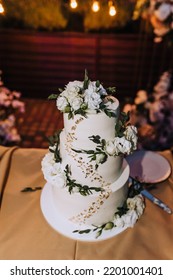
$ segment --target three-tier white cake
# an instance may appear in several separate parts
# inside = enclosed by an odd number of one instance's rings
[[[94,226],[106,225],[115,218],[115,214],[123,205],[127,198],[129,173],[129,167],[123,156],[131,153],[136,149],[137,143],[137,132],[136,128],[128,123],[128,116],[120,112],[118,99],[109,94],[115,91],[115,88],[104,89],[102,85],[97,81],[91,82],[85,72],[85,78],[83,82],[78,81],[70,82],[58,96],[52,96],[57,98],[57,106],[59,110],[63,112],[64,126],[63,130],[58,133],[56,137],[52,137],[48,152],[42,161],[42,169],[45,179],[49,184],[53,198],[53,202],[58,212],[65,219],[79,226],[83,225]]]

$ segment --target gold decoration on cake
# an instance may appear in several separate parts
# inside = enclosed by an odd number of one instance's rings
[[[99,193],[99,195],[96,200],[97,201],[92,202],[88,209],[84,209],[82,212],[77,215],[70,218],[69,220],[76,223],[85,224],[87,219],[88,219],[93,216],[93,214],[97,213],[98,211],[104,203],[109,197],[111,193],[110,184],[106,185],[108,186],[105,186],[104,192]]]
[[[75,126],[71,126],[73,128],[69,129],[74,131],[73,133],[68,133],[67,136],[67,141],[65,145],[66,150],[68,154],[69,155],[76,161],[78,165],[77,166],[81,169],[82,173],[86,174],[85,178],[91,178],[91,182],[98,181],[102,187],[103,186],[104,186],[104,190],[103,192],[101,191],[95,201],[94,200],[88,208],[89,209],[84,209],[82,212],[77,215],[70,218],[70,220],[74,222],[85,223],[87,219],[88,219],[95,214],[109,197],[111,192],[110,185],[110,183],[106,183],[102,176],[95,169],[93,165],[89,162],[84,161],[82,157],[72,150],[72,144],[75,139],[76,141],[75,135]],[[80,119],[76,120],[75,124],[78,124],[85,119],[82,116]]]

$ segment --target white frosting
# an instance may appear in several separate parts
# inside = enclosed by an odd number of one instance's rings
[[[123,165],[122,172],[118,179],[114,183],[107,187],[107,189],[103,192],[93,192],[93,194],[87,196],[83,196],[78,193],[73,193],[69,194],[67,187],[61,188],[57,186],[52,187],[53,193],[53,198],[58,211],[64,216],[64,218],[69,220],[77,224],[100,225],[112,220],[116,211],[118,207],[122,206],[127,197],[128,182],[129,174],[129,166],[124,159]]]

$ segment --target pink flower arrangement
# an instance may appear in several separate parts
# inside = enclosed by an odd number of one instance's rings
[[[20,101],[21,93],[15,91],[11,91],[3,85],[1,78],[0,79],[0,144],[3,145],[9,145],[13,144],[18,143],[21,139],[16,127],[16,113],[24,113],[25,111],[25,107],[24,102]],[[0,69],[0,77],[2,73]]]
[[[173,30],[173,0],[137,0],[136,5],[133,16],[133,19],[137,19],[141,16],[143,19],[147,20],[151,23],[155,37],[154,41],[156,42],[160,42],[164,36],[168,34],[172,34]]]
[[[135,125],[138,129],[139,139],[139,148],[142,148],[152,150],[156,150],[173,149],[173,86],[173,71],[165,71],[161,76],[158,82],[154,87],[152,93],[148,93],[144,90],[139,90],[132,104],[128,103],[125,105],[123,110],[126,112],[131,110],[131,123]]]

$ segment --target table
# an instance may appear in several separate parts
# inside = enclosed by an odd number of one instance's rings
[[[0,215],[0,260],[26,260],[30,259],[35,260],[145,260],[173,260],[173,215],[168,214],[147,200],[145,211],[140,219],[133,228],[129,228],[118,235],[107,240],[91,243],[72,240],[63,236],[50,227],[43,216],[40,206],[40,199],[41,191],[26,193],[20,192],[24,187],[31,187],[44,186],[45,182],[41,170],[41,161],[47,151],[46,149],[27,149],[16,147],[9,148],[0,146],[0,190],[3,194]],[[173,174],[164,182],[157,184],[152,193],[166,203],[173,209]],[[173,167],[172,153],[168,150],[160,153],[167,158]]]

